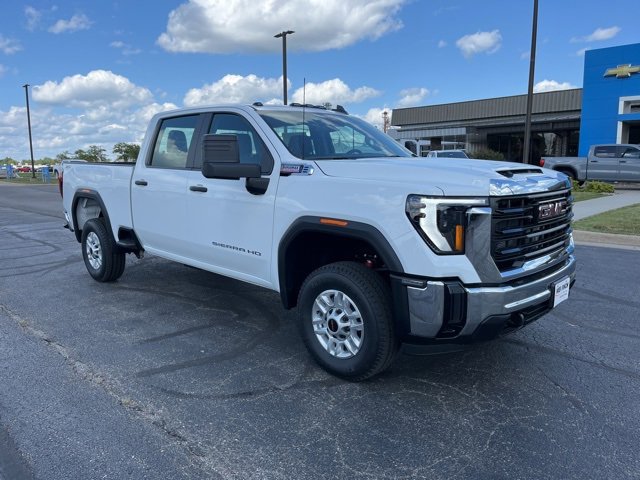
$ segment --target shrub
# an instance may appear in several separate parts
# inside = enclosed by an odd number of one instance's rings
[[[573,189],[582,191],[586,192],[590,192],[606,194],[612,194],[615,190],[613,185],[605,182],[597,181],[588,181],[580,185],[577,181],[573,180]]]
[[[470,157],[475,159],[496,160],[505,160],[504,156],[501,152],[495,151],[491,149],[485,148],[487,149],[482,149],[469,153]]]

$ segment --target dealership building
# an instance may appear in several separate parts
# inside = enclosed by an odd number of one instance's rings
[[[640,143],[640,44],[585,51],[583,89],[563,90],[534,94],[532,108],[531,161],[535,164],[542,155],[558,156],[585,156],[591,144],[610,143]],[[487,149],[501,152],[506,159],[521,162],[527,95],[513,96],[430,106],[394,109],[392,115],[390,135],[404,145],[421,155],[430,149],[463,148],[470,152]]]

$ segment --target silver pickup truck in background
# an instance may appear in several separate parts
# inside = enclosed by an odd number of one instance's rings
[[[562,172],[575,180],[582,182],[588,180],[594,180],[614,182],[618,181],[627,182],[640,182],[640,145],[626,144],[611,144],[607,145],[597,145],[591,146],[587,157],[541,157],[540,166]]]

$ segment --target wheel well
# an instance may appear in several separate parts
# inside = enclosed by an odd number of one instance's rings
[[[388,268],[380,254],[370,243],[363,239],[327,233],[310,231],[300,233],[289,243],[284,256],[280,261],[284,263],[284,267],[279,273],[285,277],[280,279],[281,297],[285,308],[292,308],[296,306],[298,294],[303,282],[311,272],[324,265],[340,261],[354,261],[365,265],[379,272],[383,277],[388,277]]]
[[[75,201],[75,208],[73,209],[74,215],[74,221],[76,238],[80,241],[83,227],[88,220],[95,218],[104,218],[103,211],[99,201],[93,198],[87,197],[78,197]]]
[[[567,175],[573,179],[577,179],[577,174],[575,170],[571,167],[564,166],[562,167],[558,167],[554,169],[554,170],[558,171]]]

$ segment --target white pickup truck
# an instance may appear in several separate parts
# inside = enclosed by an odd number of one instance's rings
[[[91,276],[100,282],[114,281],[124,273],[126,253],[151,254],[278,291],[285,309],[297,307],[300,333],[313,358],[328,372],[352,380],[363,380],[389,367],[401,344],[438,350],[494,338],[536,320],[567,298],[576,270],[571,226],[572,210],[571,184],[565,174],[526,165],[501,162],[418,158],[373,126],[338,109],[333,111],[311,106],[264,106],[258,103],[248,106],[215,106],[163,112],[152,118],[136,164],[66,164],[64,171],[64,210],[69,226],[81,244],[85,264]]]

